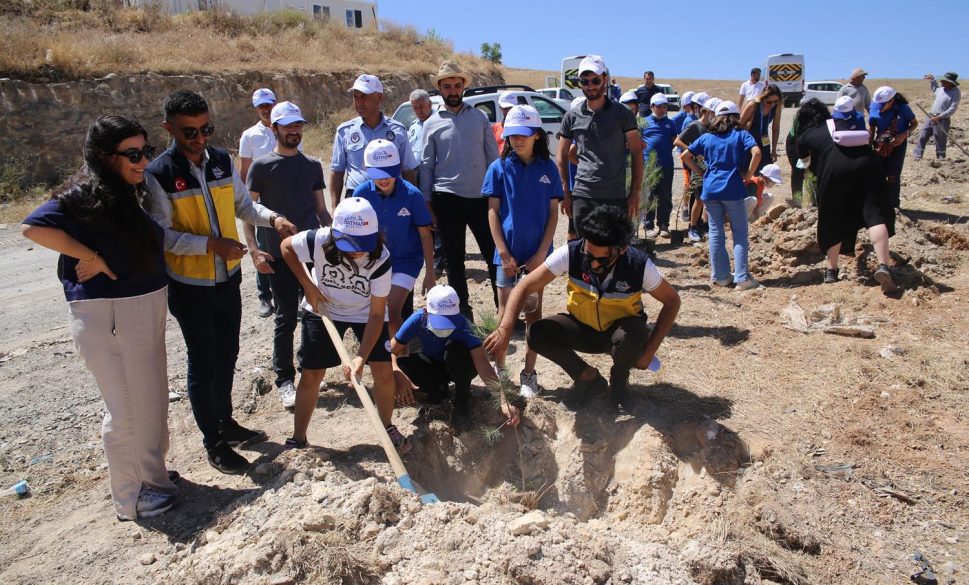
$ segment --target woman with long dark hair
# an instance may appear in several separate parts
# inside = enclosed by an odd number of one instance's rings
[[[760,283],[748,273],[748,222],[745,201],[747,194],[744,182],[753,177],[759,167],[761,151],[752,135],[741,127],[737,105],[730,101],[725,101],[716,106],[716,116],[708,131],[691,143],[680,159],[693,172],[703,176],[703,186],[701,198],[707,210],[709,226],[709,249],[712,281],[719,286],[728,286],[733,280],[738,290],[750,290],[758,287]],[[732,279],[729,271],[730,262],[726,247],[725,226],[729,218],[734,254],[734,271]],[[698,166],[695,160],[695,156],[702,156],[707,166],[705,171]]]
[[[783,109],[783,96],[779,87],[775,84],[768,84],[758,97],[744,104],[740,117],[740,124],[751,133],[760,148],[762,155],[757,172],[767,164],[776,162],[777,156],[777,145],[780,133],[780,122]]]
[[[168,385],[165,336],[167,309],[167,278],[162,246],[163,230],[145,211],[144,170],[155,149],[147,141],[147,132],[139,123],[119,116],[103,116],[90,127],[83,147],[87,179],[54,195],[23,221],[22,235],[45,247],[59,252],[58,273],[68,304],[73,337],[79,353],[96,380],[106,407],[102,434],[115,513],[122,521],[156,516],[173,507],[178,491],[166,470],[165,457],[168,447]]]
[[[838,132],[836,124],[828,128],[829,111],[819,100],[812,98],[801,107],[795,117],[799,128],[798,151],[803,160],[808,160],[810,170],[817,178],[818,221],[817,228],[818,245],[827,255],[826,283],[838,282],[838,257],[840,253],[853,256],[858,229],[867,226],[880,266],[873,275],[886,293],[898,290],[889,267],[889,237],[894,234],[894,211],[891,204],[891,196],[879,159],[862,138],[861,146],[842,146],[835,142],[833,132]]]
[[[875,151],[881,159],[882,166],[889,187],[893,208],[900,208],[900,178],[907,147],[907,137],[918,127],[918,122],[905,97],[890,86],[882,86],[874,91],[869,113],[869,119],[871,140]]]

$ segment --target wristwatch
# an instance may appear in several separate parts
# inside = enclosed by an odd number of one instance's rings
[[[275,229],[275,223],[277,219],[281,218],[285,219],[285,216],[275,212],[273,212],[270,217],[270,226]]]

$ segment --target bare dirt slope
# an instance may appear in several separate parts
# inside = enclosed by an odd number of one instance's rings
[[[821,286],[820,253],[811,246],[812,212],[792,210],[753,227],[752,270],[767,288],[745,293],[710,287],[705,247],[659,245],[656,263],[684,298],[677,325],[660,352],[663,370],[632,377],[638,401],[633,413],[617,417],[605,395],[580,408],[569,398],[567,377],[546,361],[540,361],[540,379],[547,392],[528,406],[523,427],[490,444],[479,431],[454,436],[441,421],[417,419],[414,409],[400,409],[396,421],[415,433],[416,449],[405,460],[414,478],[446,502],[426,507],[393,484],[391,472],[351,391],[332,372],[312,423],[310,451],[282,453],[281,443],[291,430],[291,415],[282,410],[273,391],[260,393],[270,377],[271,323],[257,317],[251,265],[246,266],[242,349],[234,387],[239,422],[267,429],[271,440],[245,453],[257,463],[245,477],[225,477],[207,466],[187,400],[171,403],[171,467],[182,472],[183,497],[177,509],[155,521],[118,523],[111,512],[99,435],[102,406],[93,381],[74,351],[53,273],[54,256],[25,242],[9,227],[0,237],[6,275],[0,280],[0,402],[0,486],[28,479],[33,497],[0,500],[0,581],[7,583],[688,583],[901,583],[920,567],[911,557],[920,552],[943,583],[966,581],[969,470],[969,343],[967,158],[950,146],[950,161],[939,167],[909,160],[894,259],[907,289],[899,298],[884,297],[871,279],[873,260],[864,236],[842,283]],[[184,391],[185,353],[177,325],[170,319],[168,343],[171,389]],[[872,329],[873,339],[845,337],[822,332],[832,317],[834,303],[842,321]],[[491,310],[483,263],[472,256],[476,315]],[[563,310],[563,283],[555,282],[546,293],[547,312]],[[482,425],[500,425],[498,414],[483,396],[476,411]],[[516,376],[524,354],[520,337],[508,368]]]

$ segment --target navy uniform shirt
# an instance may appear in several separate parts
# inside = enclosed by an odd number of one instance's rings
[[[363,122],[362,117],[357,117],[342,124],[337,128],[334,139],[331,163],[331,170],[345,173],[344,186],[349,191],[369,180],[364,163],[364,151],[368,143],[374,139],[385,139],[393,143],[398,150],[401,159],[402,169],[406,171],[416,169],[417,163],[408,141],[407,131],[401,123],[394,119],[381,114],[381,121],[372,129]]]

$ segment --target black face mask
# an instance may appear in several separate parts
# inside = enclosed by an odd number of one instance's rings
[[[613,268],[617,262],[619,256],[618,252],[614,252],[607,257],[594,257],[586,252],[582,252],[584,253],[589,266],[589,270],[598,277],[606,276]],[[601,261],[608,258],[608,261],[604,262]],[[593,259],[597,260],[593,263]]]

